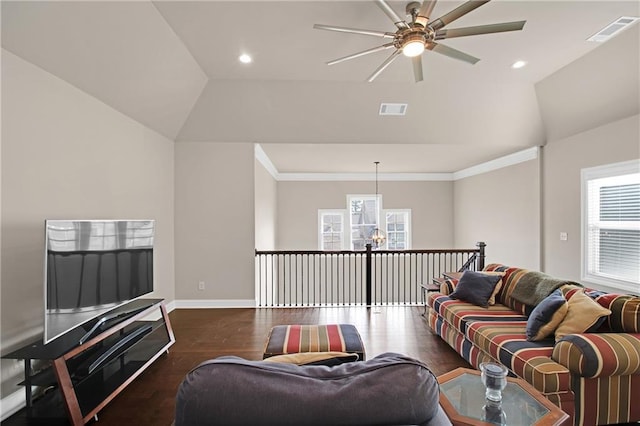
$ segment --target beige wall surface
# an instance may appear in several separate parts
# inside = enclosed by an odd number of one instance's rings
[[[254,178],[254,144],[245,143],[178,142],[175,150],[176,166],[175,240],[176,300],[253,300],[255,287],[254,278],[255,237]],[[197,284],[202,280],[205,284],[205,290],[199,290]]]
[[[638,114],[640,109],[640,26],[636,24],[621,32],[605,43],[600,44],[597,48],[537,83],[535,88],[547,135],[547,142],[551,142]]]
[[[347,194],[375,194],[375,182],[340,181],[322,182],[299,182],[279,181],[278,186],[277,238],[279,250],[318,250],[318,209],[347,209]],[[412,182],[380,181],[378,193],[382,195],[383,209],[411,209],[412,221],[412,247],[417,249],[452,248],[453,240],[453,217],[452,182],[447,181],[429,182]]]
[[[581,272],[581,169],[631,160],[640,158],[640,116],[636,115],[571,137],[548,144],[544,149],[543,166],[544,179],[543,184],[544,203],[543,228],[543,262],[544,270],[552,275],[580,281]],[[560,241],[559,232],[568,232],[568,241]]]
[[[43,328],[44,308],[43,289],[44,241],[44,219],[156,219],[155,262],[155,296],[172,301],[174,297],[174,207],[173,142],[141,125],[81,91],[4,50],[2,54],[2,232],[1,253],[3,266],[0,287],[2,294],[2,354],[39,336]],[[18,361],[2,360],[2,393],[13,392],[16,388],[6,381],[14,378]]]
[[[257,159],[255,163],[255,248],[258,250],[274,250],[276,243],[277,201],[277,182]]]
[[[540,230],[539,226],[540,212],[540,187],[539,158],[496,170],[455,181],[454,188],[454,213],[455,245],[460,246],[468,246],[483,240],[486,244],[486,263],[498,262],[507,265],[539,270],[540,264]]]

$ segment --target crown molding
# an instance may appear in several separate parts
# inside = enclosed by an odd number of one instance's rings
[[[279,180],[279,173],[267,155],[262,148],[260,144],[256,143],[254,147],[255,158],[259,161],[271,176],[277,181]]]
[[[277,180],[282,181],[375,181],[376,178],[375,173],[279,173]],[[448,181],[452,180],[453,174],[449,173],[378,173],[378,181]]]
[[[378,181],[454,181],[485,173],[538,158],[540,148],[536,146],[455,172],[451,173],[378,173]],[[276,168],[259,144],[255,144],[255,157],[265,168],[276,181],[375,181],[376,177],[375,173],[280,173]]]
[[[457,180],[489,172],[538,158],[539,152],[539,147],[536,146],[508,155],[474,166],[453,173],[453,180]]]

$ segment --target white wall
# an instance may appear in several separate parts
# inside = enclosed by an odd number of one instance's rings
[[[1,271],[2,311],[1,337],[3,354],[40,336],[43,328],[44,305],[43,294],[44,238],[44,220],[48,218],[71,219],[147,218],[156,220],[155,289],[154,296],[172,301],[174,297],[174,163],[173,142],[114,110],[110,107],[52,75],[2,49],[2,231],[1,254],[3,267]],[[2,360],[2,397],[17,389],[15,385],[22,361]]]
[[[277,182],[273,177],[257,159],[255,163],[255,248],[258,250],[275,250],[276,242],[277,206]]]
[[[176,294],[177,306],[189,306],[180,301],[198,300],[197,306],[253,306],[255,289],[254,278],[255,237],[254,176],[255,171],[254,144],[245,143],[177,142],[175,153],[176,169],[175,176],[176,200],[175,204],[176,234],[175,242]],[[205,282],[205,290],[198,290],[199,281]]]
[[[581,255],[581,186],[580,177],[581,169],[640,158],[640,116],[636,115],[548,144],[544,149],[543,174],[544,213],[543,220],[544,235],[543,266],[545,271],[553,275],[580,281]],[[559,232],[568,232],[568,241],[560,241]]]
[[[318,209],[347,209],[347,194],[375,194],[375,182],[340,181],[322,182],[301,182],[279,181],[278,186],[278,227],[278,250],[318,250]],[[378,193],[383,197],[383,209],[401,209],[408,208],[412,210],[412,246],[417,249],[452,248],[453,240],[453,217],[452,182],[412,182],[380,181]]]
[[[500,169],[458,180],[454,184],[454,215],[455,243],[456,247],[466,247],[483,240],[486,244],[486,264],[493,262],[536,270],[540,270],[540,189],[539,158],[531,160]]]

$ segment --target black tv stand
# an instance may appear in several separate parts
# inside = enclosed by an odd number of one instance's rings
[[[101,316],[95,323],[90,330],[85,333],[79,340],[78,344],[81,345],[95,335],[97,331],[104,329],[108,325],[114,326],[118,322],[123,321],[147,308],[143,306],[129,310],[121,311],[117,311]],[[119,320],[117,322],[114,320]]]
[[[89,331],[80,326],[47,344],[37,343],[26,346],[2,357],[13,359],[25,359],[25,380],[21,384],[25,386],[27,413],[29,417],[37,419],[59,418],[67,416],[73,426],[83,425],[93,419],[101,409],[105,406],[175,342],[168,315],[162,299],[137,299],[111,311],[97,321]],[[35,372],[32,365],[33,360],[49,361],[47,367]],[[50,390],[35,399],[31,388],[36,386]]]

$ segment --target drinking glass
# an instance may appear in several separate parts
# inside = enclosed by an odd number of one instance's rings
[[[490,423],[498,425],[507,425],[506,415],[502,408],[501,403],[487,400],[485,405],[482,409],[482,415],[481,420]]]
[[[502,391],[506,386],[507,382],[506,378],[508,372],[507,368],[500,364],[486,362],[488,363],[480,363],[481,377],[482,382],[486,388],[485,396],[488,401],[499,402],[502,400]]]

